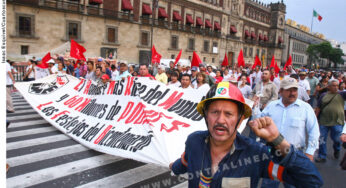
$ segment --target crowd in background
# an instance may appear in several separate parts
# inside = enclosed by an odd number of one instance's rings
[[[314,152],[318,149],[318,154],[315,158],[315,162],[326,162],[326,139],[330,130],[333,142],[334,158],[339,159],[341,142],[346,142],[345,117],[346,107],[345,100],[346,96],[345,87],[346,77],[345,72],[317,70],[310,70],[304,67],[295,70],[291,65],[276,72],[275,68],[266,68],[257,66],[253,69],[246,67],[223,67],[215,69],[202,63],[197,68],[170,62],[169,67],[160,64],[148,65],[144,64],[136,65],[130,65],[125,61],[117,61],[101,58],[97,58],[83,62],[57,56],[48,61],[48,69],[43,69],[38,67],[42,59],[31,59],[24,75],[24,81],[30,81],[54,74],[68,74],[80,78],[90,79],[102,84],[106,84],[111,81],[115,81],[125,79],[130,76],[147,77],[167,85],[199,91],[208,91],[211,86],[223,81],[227,81],[237,86],[245,98],[254,101],[252,119],[262,116],[271,116],[279,127],[279,131],[300,149],[313,161]],[[13,76],[9,73],[16,74],[15,69],[9,65],[8,79]],[[7,112],[14,112],[12,104],[7,102]],[[12,86],[14,82],[8,82],[7,86]],[[286,120],[291,125],[284,125]],[[292,127],[291,130],[284,126]],[[306,140],[310,141],[305,145]],[[343,161],[346,161],[345,155]]]

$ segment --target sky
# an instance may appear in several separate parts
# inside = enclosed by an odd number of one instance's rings
[[[306,26],[310,28],[312,20],[313,9],[319,14],[321,15],[323,19],[320,23],[315,16],[313,19],[312,31],[320,33],[324,35],[326,39],[333,39],[340,43],[341,42],[346,42],[346,0],[283,0],[286,5],[286,20],[291,19],[297,22],[297,24],[301,24]],[[271,2],[275,3],[282,0],[259,0],[260,2],[267,3]]]

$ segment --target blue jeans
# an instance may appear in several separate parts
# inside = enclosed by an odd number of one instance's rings
[[[341,143],[340,136],[342,132],[343,126],[344,125],[326,126],[320,125],[320,139],[318,157],[326,160],[327,152],[326,144],[329,130],[331,131],[331,138],[333,141],[333,146],[334,152],[336,151],[340,151],[340,147]]]
[[[310,98],[309,103],[313,109],[314,108],[316,107],[315,99],[315,96],[311,95],[309,96]]]

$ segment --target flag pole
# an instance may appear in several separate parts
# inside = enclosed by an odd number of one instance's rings
[[[313,9],[313,13],[311,23],[311,28],[310,29],[312,34],[313,23],[314,11]]]

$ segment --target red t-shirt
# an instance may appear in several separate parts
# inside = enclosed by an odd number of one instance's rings
[[[216,84],[220,82],[222,82],[223,78],[224,77],[219,76],[221,77],[213,77],[215,78],[215,82]]]
[[[144,76],[138,75],[138,77],[148,77],[153,79],[156,80],[155,77],[150,74],[148,74]]]

